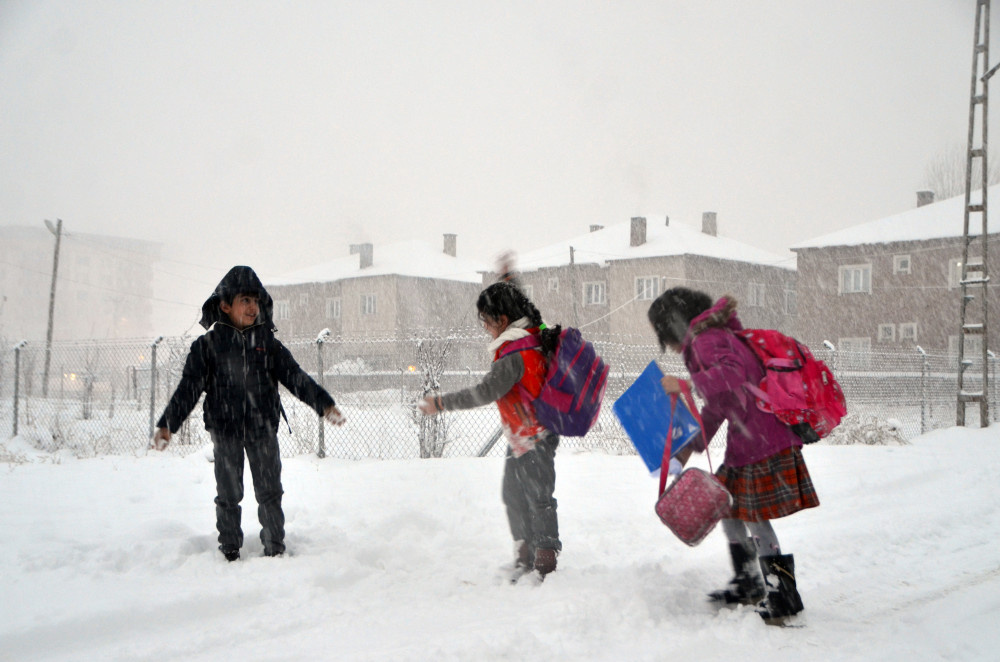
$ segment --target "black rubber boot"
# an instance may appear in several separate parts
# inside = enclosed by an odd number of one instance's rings
[[[797,590],[793,554],[783,555],[766,556],[760,558],[761,565],[767,585],[767,596],[757,611],[767,623],[773,625],[782,625],[787,618],[801,612],[804,608],[801,598]]]
[[[712,601],[734,604],[756,605],[766,596],[766,589],[763,578],[758,570],[759,566],[757,557],[749,553],[744,545],[736,543],[730,543],[730,553],[735,575],[724,589],[712,592],[708,595]]]

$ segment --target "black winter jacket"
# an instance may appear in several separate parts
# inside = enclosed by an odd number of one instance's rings
[[[257,325],[241,331],[230,325],[219,322],[207,333],[193,342],[185,364],[181,380],[157,425],[176,432],[198,402],[202,392],[206,394],[203,410],[206,429],[226,436],[251,437],[276,434],[280,413],[278,383],[283,384],[291,393],[321,414],[328,407],[335,404],[333,398],[306,373],[302,370],[289,351],[265,325]]]
[[[279,383],[321,415],[326,408],[335,404],[333,398],[306,373],[302,370],[289,351],[275,336],[271,318],[272,300],[250,267],[240,266],[230,270],[204,305],[201,324],[210,330],[192,343],[180,381],[157,426],[176,432],[197,403],[202,393],[206,394],[203,410],[206,429],[228,437],[272,436],[276,434],[281,410],[278,388]],[[240,330],[231,325],[217,305],[221,299],[244,293],[258,294],[260,301],[260,314],[256,325]]]

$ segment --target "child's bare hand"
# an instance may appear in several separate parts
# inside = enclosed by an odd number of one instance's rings
[[[676,377],[672,375],[665,375],[661,380],[661,384],[665,392],[669,395],[676,394],[681,392],[680,384],[680,380]]]
[[[336,406],[329,406],[324,412],[324,417],[327,422],[333,425],[341,426],[345,423],[346,418]]]
[[[171,434],[169,430],[165,428],[157,428],[150,441],[150,445],[154,450],[163,451],[168,446],[171,436]]]
[[[418,405],[419,411],[424,415],[431,415],[436,413],[439,411],[435,399],[430,396],[426,396]]]

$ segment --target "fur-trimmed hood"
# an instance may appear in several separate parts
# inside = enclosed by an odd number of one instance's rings
[[[689,344],[694,337],[709,328],[727,328],[733,331],[741,331],[743,327],[736,314],[737,302],[731,295],[724,295],[712,307],[695,317],[691,322],[684,344]]]

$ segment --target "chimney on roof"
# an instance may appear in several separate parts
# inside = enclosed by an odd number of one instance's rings
[[[362,269],[373,266],[373,243],[363,243],[361,244],[350,244],[350,254],[359,254],[360,258],[360,268]]]
[[[703,212],[702,219],[702,233],[712,236],[717,236],[717,216],[716,212]]]
[[[934,202],[935,195],[934,191],[927,190],[917,191],[917,207],[921,207],[930,204]]]
[[[603,225],[595,224],[593,224],[589,226],[589,230],[591,233],[599,231],[605,228],[604,227]]]
[[[454,257],[457,257],[457,235],[453,233],[446,233],[443,235],[444,239],[443,252],[447,255]]]
[[[631,217],[630,240],[630,246],[634,247],[642,245],[646,243],[646,217]]]

